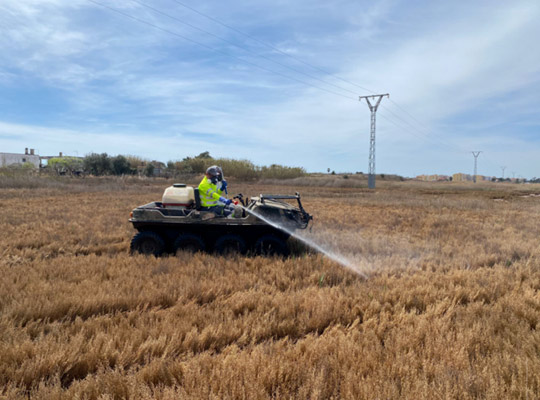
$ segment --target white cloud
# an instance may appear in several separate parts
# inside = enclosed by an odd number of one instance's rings
[[[434,24],[428,24],[428,29],[423,31],[415,38],[406,41],[394,51],[387,54],[381,54],[377,61],[373,63],[374,78],[369,85],[392,92],[394,98],[415,109],[420,109],[422,114],[437,118],[449,116],[475,105],[480,101],[513,90],[519,89],[531,83],[531,79],[538,81],[538,75],[540,71],[540,53],[531,51],[540,32],[540,28],[536,22],[540,13],[539,6],[529,3],[509,3],[505,8],[471,9],[467,4],[467,10],[458,9],[455,15],[445,16]]]
[[[21,2],[12,0],[0,3],[0,24],[9,26],[0,40],[4,55],[0,61],[0,87],[16,86],[20,78],[32,79],[38,88],[56,90],[65,108],[38,115],[47,122],[34,121],[31,115],[14,117],[0,126],[5,135],[16,133],[16,139],[0,138],[1,147],[27,147],[36,142],[53,153],[66,146],[85,152],[133,153],[166,160],[178,152],[183,156],[209,150],[218,156],[245,157],[259,163],[275,162],[305,166],[311,169],[366,170],[370,114],[365,104],[332,95],[228,58],[85,1],[39,0]],[[280,1],[245,4],[207,3],[195,6],[300,58],[374,90],[389,91],[393,100],[421,119],[421,126],[385,99],[378,120],[378,170],[411,174],[418,169],[416,153],[435,153],[432,159],[421,158],[427,169],[448,168],[440,162],[448,156],[448,146],[438,144],[442,137],[455,147],[480,146],[487,149],[490,137],[485,131],[497,128],[497,136],[508,137],[502,126],[526,115],[525,125],[535,126],[540,80],[540,53],[534,51],[539,31],[540,6],[533,2],[495,2],[484,5],[428,2],[415,5],[398,1],[321,3]],[[165,0],[143,1],[261,53],[364,95],[363,90],[323,74]],[[137,17],[244,58],[245,53],[131,2],[106,2]],[[259,65],[330,90],[340,90],[250,55],[250,59]],[[392,110],[415,127],[408,127],[387,112]],[[482,118],[465,113],[476,109]],[[515,146],[527,146],[526,141],[515,141]],[[540,175],[529,166],[526,173]],[[401,129],[384,120],[393,120]]]
[[[153,132],[139,133],[135,137],[131,131],[125,132],[117,131],[113,134],[101,131],[90,131],[67,129],[45,128],[38,126],[16,124],[0,123],[0,141],[16,152],[21,151],[23,147],[36,147],[41,155],[57,154],[60,150],[69,155],[82,155],[92,152],[115,154],[133,154],[148,158],[157,158],[161,159],[172,158],[180,158],[194,153],[207,143],[200,140],[178,136],[169,137],[165,136],[157,137]],[[36,138],[39,138],[39,145],[36,145]]]

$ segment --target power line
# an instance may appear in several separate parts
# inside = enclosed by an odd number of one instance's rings
[[[427,127],[424,123],[420,121],[405,109],[399,105],[391,99],[389,99],[390,102],[399,109],[406,114],[412,119],[421,125],[427,128]]]
[[[266,60],[300,74],[316,80],[325,84],[352,94],[357,96],[357,92],[348,89],[332,83],[313,75],[275,60],[271,58],[253,51],[246,47],[240,45],[190,23],[184,21],[176,17],[137,0],[132,0],[132,1],[157,13],[204,33],[216,38],[224,42],[241,49],[255,56]]]
[[[338,76],[326,70],[305,61],[301,59],[283,51],[276,47],[253,36],[227,24],[216,18],[215,18],[177,0],[171,0],[174,2],[185,8],[190,10],[237,33],[242,35],[277,52],[296,61],[308,66],[316,70],[325,74],[333,77],[341,81],[352,85],[363,90],[372,93],[376,93],[371,90],[359,85],[344,78]]]
[[[421,135],[416,131],[398,122],[384,114],[379,114],[379,117],[392,124],[402,131],[410,134],[410,135],[433,145],[437,145],[438,146],[442,144],[444,145],[443,143],[435,141],[428,136]],[[451,150],[457,153],[462,154],[469,153],[467,152],[463,152],[459,151]]]
[[[205,48],[209,50],[240,61],[265,71],[297,82],[317,89],[329,93],[352,100],[357,100],[354,98],[313,84],[265,67],[237,56],[232,55],[192,39],[180,34],[154,24],[117,9],[93,0],[86,0],[92,3],[124,16],[138,22],[152,27],[163,32],[176,36],[197,45]]]
[[[432,140],[428,137],[424,137],[419,135],[413,130],[405,126],[401,125],[393,119],[383,114],[379,114],[379,118],[381,118],[390,123],[396,127],[422,140],[426,140],[434,144],[442,144],[436,142]],[[497,164],[492,161],[489,157],[484,156],[484,163],[490,164],[489,165],[494,168],[497,168]],[[465,152],[459,152],[459,154],[471,153],[469,151]]]
[[[383,106],[383,110],[390,114],[395,118],[405,124],[400,126],[396,124],[400,129],[404,129],[411,133],[412,135],[422,139],[430,142],[433,144],[442,145],[456,152],[463,153],[467,152],[465,150],[441,140],[439,137],[437,142],[432,136],[423,133],[410,123]],[[388,117],[385,118],[388,119]]]
[[[393,119],[383,114],[380,114],[379,117],[391,123],[398,128],[402,130],[407,132],[413,136],[418,138],[422,140],[428,141],[432,144],[440,144],[433,141],[428,138],[430,137],[420,135],[413,130],[403,125],[401,125]]]
[[[432,129],[427,127],[428,126],[420,121],[412,114],[406,110],[402,107],[401,107],[395,102],[389,99],[391,103],[399,109],[406,114],[413,120],[423,127],[425,127],[424,131],[429,132],[431,136],[438,139],[440,143],[444,145],[449,148],[453,148],[462,153],[469,153],[463,147],[459,147],[454,145],[449,142],[447,142],[439,135]],[[488,162],[487,163],[496,170],[498,167],[498,163],[491,161],[489,157],[486,157],[484,153],[484,163]],[[412,124],[408,123],[408,125],[413,126]],[[387,111],[389,110],[383,106]],[[428,137],[426,134],[426,138]]]
[[[316,66],[290,54],[285,52],[274,46],[240,30],[227,24],[220,20],[198,10],[178,0],[171,0],[174,2],[185,8],[190,10],[220,25],[254,41],[278,52],[283,55],[295,60],[314,69],[354,86],[369,92],[375,94],[372,90],[368,89],[353,82],[340,77]],[[388,99],[391,103],[418,123],[424,127],[426,126],[409,112],[391,99]],[[465,153],[466,150],[445,142],[439,136],[439,142],[445,146],[459,152]],[[405,120],[383,106],[387,111],[406,124],[407,124],[416,130],[417,128]],[[336,85],[331,85],[351,93],[355,93],[351,91]],[[322,81],[329,84],[323,80]]]
[[[356,99],[342,94],[310,83],[268,68],[244,59],[240,57],[232,55],[187,37],[181,34],[174,32],[142,19],[94,0],[88,0],[92,3],[110,10],[131,19],[167,33],[178,37],[214,52],[233,58],[250,65],[265,71],[332,94],[352,100]],[[167,17],[219,39],[236,47],[240,48],[257,56],[266,59],[279,65],[342,90],[353,94],[357,94],[352,91],[296,69],[262,55],[259,55],[250,50],[201,28],[189,23],[146,4],[136,0],[131,0],[136,3],[149,9],[157,13]],[[178,1],[174,0],[177,3],[201,15],[230,29],[276,50],[285,55],[290,56],[269,44],[259,40],[250,35],[240,31],[222,22]],[[397,119],[417,130],[413,125],[386,108],[385,109]],[[352,82],[340,78],[339,79],[362,89],[363,87]],[[456,148],[440,140],[443,145]],[[318,68],[309,63],[303,63],[317,69]],[[334,77],[339,78],[323,70],[318,69]],[[402,129],[405,127],[395,123],[394,124]],[[298,61],[303,61],[295,57],[291,57]],[[424,135],[426,139],[430,140],[428,135]],[[396,102],[392,101],[393,104],[397,106]]]
[[[262,70],[302,84],[331,94],[355,101],[357,99],[313,84],[260,65],[240,57],[230,54],[197,41],[183,35],[160,26],[94,0],[87,0],[94,4],[107,9],[123,16],[161,31],[180,38],[209,50],[237,60]],[[279,52],[329,75],[355,86],[362,88],[372,93],[372,91],[350,81],[343,79],[288,54],[268,44],[223,23],[216,19],[208,16],[176,0],[172,0],[177,3],[191,10],[244,35]],[[136,0],[131,0],[154,11],[210,35],[249,52],[253,52],[203,29],[197,27]],[[277,64],[318,80],[326,84],[334,86],[340,89],[352,93],[356,93],[345,88],[330,83],[270,59],[264,56],[259,56]],[[410,126],[417,131],[413,125],[386,108],[384,109],[405,124]],[[402,126],[386,117],[382,116],[382,118],[391,122],[399,128],[407,130],[418,137],[415,133],[402,124]],[[440,143],[448,147],[458,148],[444,143],[441,139]],[[429,136],[425,135],[424,139],[430,140]],[[391,102],[403,111],[394,101]]]
[[[327,75],[368,92],[375,94],[375,92],[352,81],[348,80],[310,63],[283,51],[269,43],[261,40],[230,25],[225,23],[222,21],[190,6],[178,0],[170,0],[177,4],[226,28],[267,47],[281,54]],[[388,99],[391,103],[419,124],[425,127],[426,126],[404,108],[391,99]],[[460,152],[465,152],[465,149],[459,149]],[[341,89],[353,93],[350,91],[340,87]],[[447,145],[447,147],[451,147],[453,145]],[[399,118],[403,121],[405,120]]]
[[[438,139],[439,143],[455,151],[462,153],[469,152],[463,147],[461,147],[449,142],[434,130],[423,123],[422,123],[403,108],[398,105],[394,102],[391,102],[398,108],[411,117],[415,121],[419,124],[414,125],[405,119],[401,118],[387,108],[383,106],[384,109],[406,124],[410,126],[421,134],[422,134],[431,139]]]
[[[178,37],[209,50],[238,60],[260,69],[300,83],[344,98],[356,101],[356,99],[328,89],[320,87],[304,81],[270,69],[236,56],[224,52],[180,34],[161,27],[155,24],[139,18],[117,9],[93,0],[87,0],[90,2],[138,22],[174,36]],[[404,128],[395,123],[393,124],[403,129]]]
[[[487,153],[483,152],[483,162],[488,164],[488,165],[492,167],[493,170],[501,169],[499,161],[496,161],[490,158],[489,153]],[[506,165],[505,168],[506,170]]]

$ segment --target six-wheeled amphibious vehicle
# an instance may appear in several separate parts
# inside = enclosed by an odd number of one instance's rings
[[[130,221],[138,232],[131,241],[131,252],[158,256],[164,253],[175,253],[179,251],[213,251],[223,254],[234,252],[273,255],[288,255],[287,240],[292,232],[298,229],[305,229],[312,218],[303,208],[299,193],[292,195],[274,195],[264,194],[246,199],[240,194],[234,197],[236,201],[232,214],[227,217],[216,216],[213,212],[201,210],[200,200],[198,189],[182,184],[175,184],[166,189],[161,202],[154,202],[135,208],[131,213]]]

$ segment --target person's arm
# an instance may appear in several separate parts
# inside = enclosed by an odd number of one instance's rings
[[[226,205],[230,205],[232,202],[232,200],[226,198],[221,196],[223,190],[217,189],[216,185],[208,184],[208,188],[205,192],[212,196],[213,199],[222,203]]]

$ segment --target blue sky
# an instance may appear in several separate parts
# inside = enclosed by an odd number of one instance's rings
[[[274,1],[110,0],[2,0],[0,10],[0,152],[22,152],[25,147],[36,148],[41,155],[63,154],[82,155],[92,152],[135,155],[163,161],[176,160],[208,150],[215,157],[247,158],[260,165],[279,164],[304,167],[309,171],[368,171],[370,113],[366,104],[358,101],[359,94],[390,93],[390,100],[384,98],[377,114],[376,172],[412,176],[425,173],[473,172],[472,150],[481,150],[478,173],[500,176],[505,165],[505,176],[540,177],[540,23],[540,1],[525,1],[329,1]],[[119,13],[95,3],[115,8]]]

